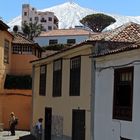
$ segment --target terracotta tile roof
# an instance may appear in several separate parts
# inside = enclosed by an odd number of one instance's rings
[[[59,29],[46,32],[42,32],[40,35],[41,37],[44,36],[42,37],[46,36],[48,37],[51,36],[70,36],[83,35],[87,35],[91,36],[90,35],[95,33],[93,32],[88,30],[82,29],[73,28],[71,29]]]
[[[112,41],[127,42],[135,42],[140,39],[140,24],[136,24],[136,23],[131,22],[126,24],[125,24],[109,32],[104,32],[95,34],[91,36],[90,40],[99,40]]]
[[[30,45],[36,44],[34,42],[28,39],[22,35],[20,34],[16,34],[15,33],[14,38],[12,42],[14,44],[29,44],[27,45],[31,44]]]
[[[134,50],[135,49],[139,49],[140,47],[140,43],[123,43],[125,44],[120,43],[120,45],[115,45],[114,47],[113,43],[111,47],[108,42],[108,46],[105,46],[105,49],[101,49],[101,51],[97,52],[93,55],[93,57],[97,57],[109,55],[118,53],[126,51]]]
[[[85,41],[78,44],[74,45],[69,48],[56,53],[49,56],[57,55],[59,53],[63,53],[63,51],[68,51],[66,50],[72,49],[77,47],[81,47],[84,44],[90,44],[88,43],[94,44],[98,44],[95,49],[96,54],[93,54],[93,57],[98,57],[113,54],[126,51],[130,51],[131,50],[140,48],[140,25],[135,23],[130,22],[117,28],[116,29],[109,32],[98,33],[91,35],[91,38]]]
[[[39,61],[45,59],[49,57],[52,57],[61,53],[63,53],[69,50],[74,49],[80,47],[81,47],[85,44],[87,44],[87,41],[85,41],[78,44],[75,44],[69,47],[63,49],[55,52],[49,55],[48,55],[45,57],[35,60],[31,61],[31,63]],[[88,45],[90,43],[89,41]]]

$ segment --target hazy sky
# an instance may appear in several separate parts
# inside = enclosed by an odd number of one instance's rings
[[[129,16],[140,16],[140,0],[69,0],[70,1],[72,1],[78,4],[83,7],[89,8],[93,10],[107,13],[114,14]],[[16,17],[17,16],[21,15],[21,10],[22,4],[27,3],[32,4],[30,5],[38,9],[43,9],[47,8],[60,4],[67,2],[68,2],[68,0],[6,0],[1,0],[0,9],[0,15],[4,21],[8,22],[10,20]]]

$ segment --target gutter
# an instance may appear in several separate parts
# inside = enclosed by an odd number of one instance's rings
[[[30,122],[31,120],[30,125],[30,129],[32,133],[33,127],[33,108],[34,94],[34,86],[35,72],[35,66],[33,64],[32,69],[32,107],[31,118]]]

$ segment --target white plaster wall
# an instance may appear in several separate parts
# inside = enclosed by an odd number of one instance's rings
[[[86,37],[86,35],[82,35],[80,36],[61,36],[47,37],[36,37],[34,38],[35,42],[39,44],[41,46],[45,46],[49,45],[49,40],[57,39],[58,40],[58,44],[67,44],[67,39],[76,39],[76,43],[79,43],[89,38],[88,34]]]
[[[36,8],[30,6],[30,4],[28,7],[24,7],[24,9],[22,6],[22,22],[26,21],[27,23],[31,23],[29,22],[35,23],[36,22],[34,18],[37,17],[38,17],[39,21],[38,19],[38,24],[42,24],[42,25],[47,32],[48,30],[48,26],[52,26],[52,31],[54,26],[55,26],[54,21],[54,13],[52,12],[45,12],[47,13],[42,12],[38,12],[36,9]],[[40,22],[41,18],[45,18],[47,22]],[[48,21],[48,17],[52,17],[52,21]],[[27,16],[24,16],[24,12],[27,12],[28,13]],[[32,18],[32,21],[30,21],[30,18]],[[33,8],[35,9],[33,10],[32,8]]]
[[[95,99],[95,117],[94,128],[95,140],[120,140],[120,136],[130,139],[135,140],[140,140],[140,62],[136,63],[133,63],[127,66],[134,66],[133,96],[133,108],[132,121],[121,121],[112,119],[113,103],[113,97],[114,77],[114,69],[110,67],[99,71],[99,69],[96,70],[96,85],[95,92],[96,92]],[[140,52],[139,50],[135,50],[125,53],[117,54],[113,56],[113,55],[102,57],[97,59],[97,68],[112,66],[127,64],[136,60],[140,60]]]

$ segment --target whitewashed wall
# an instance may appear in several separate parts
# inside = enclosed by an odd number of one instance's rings
[[[76,39],[76,43],[80,43],[80,42],[84,41],[89,38],[89,35],[85,36],[87,35],[82,35],[80,36],[61,36],[47,37],[38,37],[34,38],[35,42],[39,44],[41,46],[48,46],[49,44],[49,40],[57,39],[58,40],[58,44],[67,44],[67,39]]]
[[[140,62],[134,63],[133,64],[127,66],[134,66],[134,70],[133,93],[133,108],[132,121],[123,121],[112,119],[113,103],[113,98],[114,78],[114,68],[107,68],[102,70],[99,68],[103,67],[114,66],[126,64],[132,62],[136,60],[140,60],[140,50],[134,50],[128,52],[102,57],[96,59],[97,68],[96,73],[96,78],[95,99],[95,111],[94,132],[95,140],[120,140],[120,136],[126,138],[134,140],[140,140]]]

